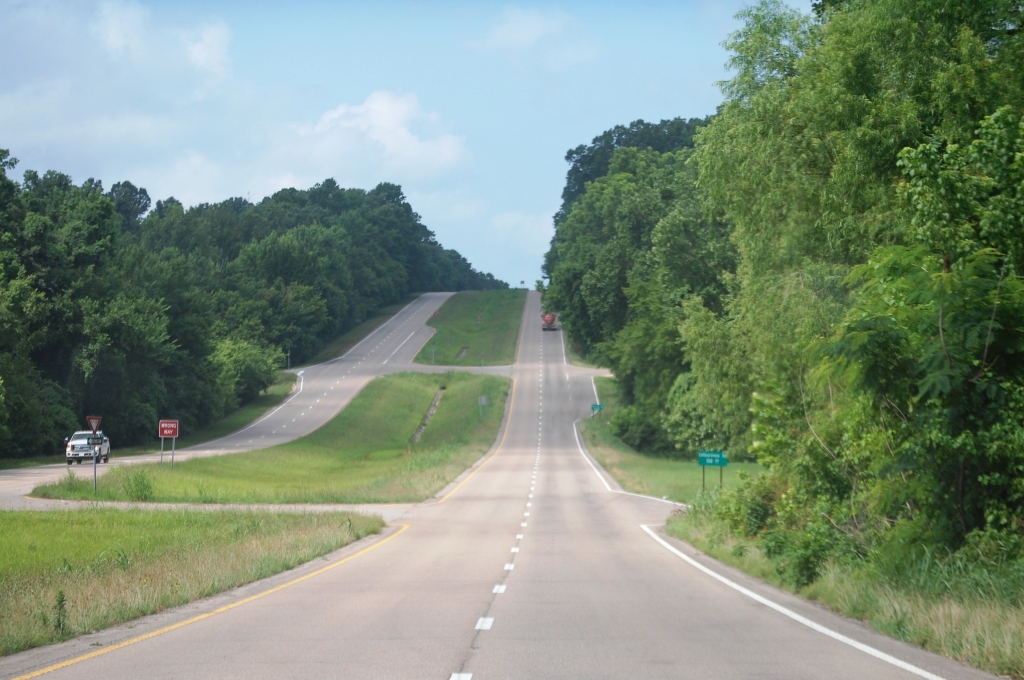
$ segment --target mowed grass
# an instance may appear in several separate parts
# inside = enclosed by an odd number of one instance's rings
[[[220,419],[193,433],[186,433],[174,444],[178,448],[195,445],[223,437],[241,428],[259,417],[268,410],[280,404],[290,393],[296,380],[296,376],[282,371],[273,384],[256,398]],[[50,464],[64,464],[67,459],[62,455],[16,459],[0,459],[0,470]],[[114,441],[111,452],[112,457],[120,457],[138,455],[159,451],[161,446],[154,430],[154,443],[129,447],[118,447]],[[172,443],[168,439],[165,443],[165,449],[169,451]]]
[[[459,366],[506,365],[513,363],[518,335],[527,294],[525,290],[501,290],[497,291],[465,291],[457,293],[447,300],[439,310],[439,315],[427,323],[438,330],[416,357],[416,363]]]
[[[102,509],[42,512],[0,511],[0,654],[5,655],[113,625],[185,603],[278,573],[333,551],[368,534],[379,532],[384,523],[380,518],[348,513],[294,514],[224,511],[162,511]]]
[[[93,494],[91,476],[71,477],[35,488],[33,495],[52,498],[220,503],[349,503],[416,502],[434,495],[491,447],[501,422],[510,381],[504,378],[450,372],[446,374],[398,374],[374,379],[340,414],[312,434],[287,444],[258,451],[190,460],[177,465],[172,472],[167,465],[125,466],[100,477],[98,494]],[[409,443],[441,385],[446,387],[437,411],[418,444]],[[489,403],[481,415],[477,397],[486,395]]]
[[[702,468],[694,461],[640,454],[617,438],[609,429],[608,422],[619,406],[615,378],[596,378],[595,382],[604,409],[599,416],[592,417],[581,422],[581,428],[588,450],[603,467],[628,491],[688,503],[692,502],[702,491]],[[752,475],[761,469],[756,463],[731,462],[722,472],[723,485],[728,488],[738,484],[740,470]],[[720,468],[706,468],[706,485],[709,490],[719,486]]]

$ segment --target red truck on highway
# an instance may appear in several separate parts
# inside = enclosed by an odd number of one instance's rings
[[[558,330],[557,323],[557,318],[555,313],[549,312],[541,315],[542,325],[542,330]]]

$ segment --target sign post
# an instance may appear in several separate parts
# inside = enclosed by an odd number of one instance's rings
[[[705,488],[706,472],[706,467],[719,467],[720,471],[720,487],[721,489],[724,477],[724,468],[728,463],[728,458],[724,451],[699,451],[698,458],[699,465],[702,467],[702,492]]]
[[[165,438],[172,438],[171,467],[173,471],[174,459],[175,445],[179,430],[179,421],[175,420],[160,420],[158,425],[159,435],[161,439],[161,464],[163,459],[164,441]]]
[[[97,494],[97,469],[99,454],[99,445],[102,446],[102,439],[97,437],[98,429],[102,420],[102,416],[86,416],[87,423],[93,435],[89,440],[89,444],[93,446],[93,460],[94,482],[94,494]],[[97,442],[100,442],[98,447]]]

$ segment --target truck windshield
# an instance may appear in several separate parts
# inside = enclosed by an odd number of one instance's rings
[[[87,442],[92,435],[90,434],[74,434],[71,439],[72,442]]]

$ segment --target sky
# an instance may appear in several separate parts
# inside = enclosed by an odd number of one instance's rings
[[[381,182],[397,183],[440,243],[461,252],[474,266],[516,286],[538,280],[568,167],[564,153],[618,124],[709,115],[723,99],[715,83],[729,77],[722,41],[740,25],[733,15],[748,3],[739,1],[599,2],[512,4],[477,2],[183,2],[0,0],[0,145],[20,160],[15,177],[25,170],[60,170],[78,183],[94,177],[108,187],[123,179],[146,188],[154,201],[173,196],[187,206],[241,196],[255,202],[284,187],[308,188],[332,176],[341,186],[371,189]],[[809,0],[789,4],[809,12]]]

